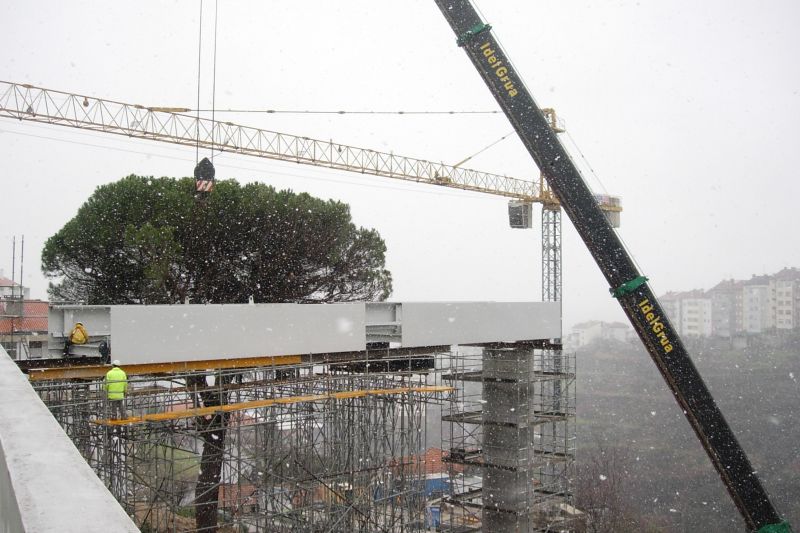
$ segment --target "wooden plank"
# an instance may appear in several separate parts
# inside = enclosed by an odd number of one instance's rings
[[[307,395],[259,400],[217,406],[189,409],[183,411],[154,413],[140,416],[117,420],[104,419],[92,420],[94,424],[106,426],[122,426],[137,425],[146,423],[176,420],[213,415],[218,413],[231,412],[267,407],[275,405],[283,405],[371,396],[394,395],[413,393],[442,393],[452,391],[453,387],[441,386],[423,386],[421,387],[405,387],[390,389],[371,389],[355,391],[345,391],[327,394],[313,395]]]

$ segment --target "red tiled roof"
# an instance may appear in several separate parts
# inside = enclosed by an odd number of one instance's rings
[[[23,302],[23,317],[8,317],[0,318],[0,334],[23,333],[35,332],[46,333],[48,330],[48,310],[49,306],[48,302],[39,300],[27,300]],[[6,313],[5,305],[0,303],[0,312]]]
[[[41,317],[48,318],[49,303],[47,301],[37,300],[27,300],[23,302],[23,315],[27,317]]]
[[[0,276],[0,287],[6,287],[19,286],[19,284],[9,279],[2,276]]]
[[[24,333],[33,332],[46,333],[48,330],[48,322],[47,318],[25,318],[17,319],[5,318],[0,320],[0,334],[8,334],[12,333],[12,324],[14,333]]]

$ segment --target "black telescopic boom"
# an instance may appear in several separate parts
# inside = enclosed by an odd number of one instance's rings
[[[459,45],[463,47],[541,171],[605,276],[611,288],[685,414],[750,529],[757,530],[765,526],[779,524],[781,520],[746,456],[689,356],[676,331],[602,212],[583,178],[501,48],[468,0],[435,0],[457,37]]]

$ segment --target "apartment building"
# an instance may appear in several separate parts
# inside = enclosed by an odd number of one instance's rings
[[[774,304],[772,310],[774,314],[772,318],[774,325],[777,330],[790,330],[800,327],[798,312],[800,309],[800,269],[794,268],[785,268],[771,277],[770,284],[770,291]]]
[[[668,292],[660,297],[659,296],[659,301],[670,322],[676,327],[680,323],[681,315],[681,307],[680,303],[681,293],[677,292]]]
[[[776,331],[786,331],[800,328],[800,268],[785,268],[778,273],[771,275],[752,276],[749,280],[723,280],[708,291],[668,292],[659,299],[672,323],[681,335],[730,337],[743,334],[758,334]]]
[[[711,299],[711,336],[730,337],[736,332],[742,330],[742,298],[736,296],[742,293],[743,282],[731,279],[721,282],[705,293]]]
[[[685,292],[670,292],[661,297],[659,301],[673,326],[677,329],[679,334],[683,336],[712,336],[712,299],[699,289]]]
[[[742,332],[749,334],[759,334],[771,330],[774,326],[772,304],[772,293],[770,280],[770,276],[754,276],[749,280],[745,281],[742,290],[743,319]]]
[[[563,342],[572,349],[584,346],[598,339],[609,340],[616,340],[621,342],[625,342],[631,339],[636,334],[629,325],[618,322],[588,321],[589,322],[580,323],[573,326],[571,333],[567,335]]]

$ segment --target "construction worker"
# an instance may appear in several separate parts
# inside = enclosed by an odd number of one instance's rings
[[[89,340],[89,335],[84,325],[80,322],[77,321],[70,334],[66,339],[63,353],[65,357],[70,356],[70,347],[73,345],[81,345],[86,344]]]
[[[121,367],[119,359],[112,362],[112,367],[106,374],[104,381],[104,387],[111,413],[110,419],[115,420],[119,420],[125,418],[126,411],[125,408],[125,399],[128,386],[127,375]]]

